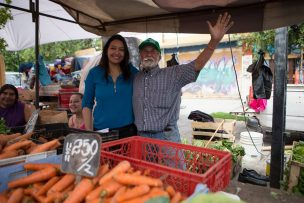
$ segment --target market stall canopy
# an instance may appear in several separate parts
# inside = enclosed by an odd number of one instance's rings
[[[88,31],[100,35],[109,35],[123,31],[130,32],[142,32],[147,33],[151,32],[170,33],[208,33],[207,20],[215,21],[219,13],[228,12],[232,15],[235,24],[229,33],[234,33],[251,32],[277,28],[304,22],[304,0],[220,0],[51,0],[63,6],[76,21],[94,26],[96,28],[83,27]]]
[[[5,39],[8,45],[7,50],[16,51],[35,46],[35,24],[32,20],[32,14],[27,12],[14,9],[11,9],[13,20],[8,21],[6,25],[3,29],[0,29],[0,37]],[[45,44],[51,42],[73,40],[80,39],[95,38],[99,36],[86,31],[77,24],[72,23],[46,17],[47,16],[40,16],[40,44]],[[48,0],[39,0],[40,8],[40,12],[43,13],[63,18],[75,21],[61,6]],[[23,8],[29,10],[29,0],[12,0],[12,2],[10,5]],[[7,3],[3,0],[0,0],[1,3]]]

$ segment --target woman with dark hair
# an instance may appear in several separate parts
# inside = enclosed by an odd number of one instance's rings
[[[126,41],[121,35],[113,35],[106,43],[103,49],[103,53],[99,65],[91,69],[85,81],[85,89],[82,103],[83,111],[83,116],[85,123],[86,129],[91,130],[100,130],[104,129],[117,130],[119,131],[119,138],[131,136],[136,134],[136,128],[134,124],[133,125],[134,119],[132,104],[133,84],[134,75],[139,71],[129,63],[129,53]],[[94,111],[92,117],[92,110],[94,106]]]
[[[18,102],[19,97],[17,88],[15,86],[8,84],[6,84],[1,87],[0,92],[0,117],[5,119],[4,120],[6,121],[6,125],[9,127],[13,127],[25,125],[27,121],[28,121],[34,109],[35,108],[31,105],[27,105],[19,101]]]

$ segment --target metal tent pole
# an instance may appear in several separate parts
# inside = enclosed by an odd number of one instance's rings
[[[33,19],[35,23],[35,96],[36,94],[35,105],[36,109],[40,108],[39,107],[39,0],[35,0],[35,3],[29,2],[31,3],[30,8],[33,9]]]
[[[275,42],[275,67],[274,80],[273,109],[272,132],[271,155],[271,161],[270,186],[276,188],[280,188],[280,182],[283,178],[284,154],[284,147],[285,143],[284,140],[284,136],[286,116],[286,95],[287,73],[287,62],[288,36],[288,32],[287,27],[276,29]]]

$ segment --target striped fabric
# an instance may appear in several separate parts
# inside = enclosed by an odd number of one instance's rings
[[[164,130],[168,126],[176,125],[179,115],[181,99],[181,88],[190,83],[195,81],[199,73],[196,72],[194,66],[194,61],[187,64],[179,65],[161,69],[157,67],[149,71],[150,72],[140,71],[135,77],[133,87],[133,107],[135,118],[135,123],[139,131],[154,132],[159,132]]]

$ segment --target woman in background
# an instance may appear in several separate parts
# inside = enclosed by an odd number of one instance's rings
[[[70,117],[69,122],[68,124],[70,128],[74,128],[86,130],[84,120],[82,114],[82,99],[83,95],[80,93],[73,93],[70,98],[69,107],[70,110],[73,115]]]
[[[16,87],[10,84],[6,84],[1,87],[0,92],[0,118],[2,118],[5,120],[7,127],[13,127],[22,126],[26,124],[35,108],[33,105],[25,104],[19,101],[19,96],[18,91]]]

